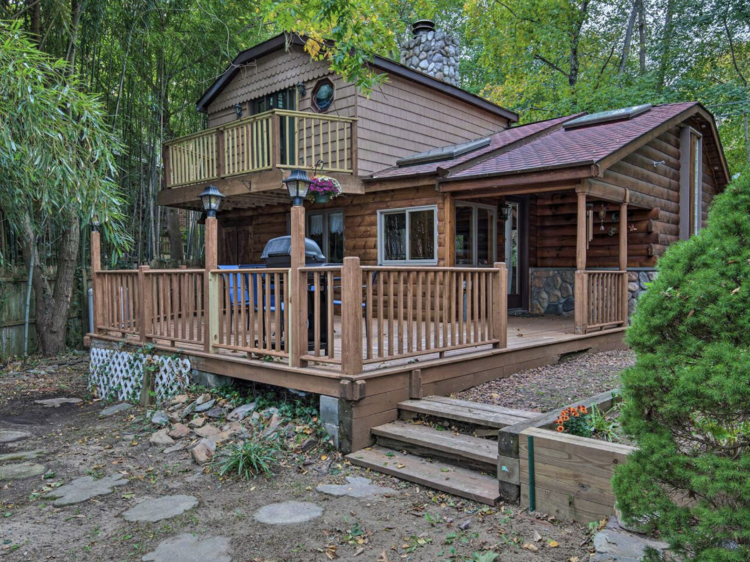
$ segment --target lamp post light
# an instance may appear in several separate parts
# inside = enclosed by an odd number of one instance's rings
[[[209,185],[199,196],[202,202],[203,208],[209,218],[210,217],[215,218],[221,206],[222,201],[226,196],[219,191],[218,188],[213,185]]]
[[[500,221],[501,220],[505,222],[511,217],[512,210],[512,206],[506,203],[505,204],[501,204],[498,208]]]
[[[92,232],[100,232],[101,225],[100,220],[98,215],[94,215],[91,220],[90,224],[90,228]]]
[[[298,169],[294,169],[288,177],[282,181],[285,185],[295,207],[303,205],[303,202],[308,193],[310,185],[312,181],[304,170]]]

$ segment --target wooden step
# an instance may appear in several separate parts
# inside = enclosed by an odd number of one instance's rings
[[[399,403],[398,408],[402,411],[461,422],[479,426],[500,429],[504,427],[521,423],[540,417],[542,413],[518,410],[497,406],[438,396],[430,396],[420,400],[409,400]]]
[[[496,475],[497,467],[497,442],[464,434],[455,434],[450,431],[441,431],[425,425],[408,423],[401,421],[398,421],[372,428],[371,432],[377,438],[377,443],[382,446],[398,450],[407,450],[422,456],[444,460],[464,466],[469,466]]]
[[[495,505],[499,498],[499,483],[493,475],[484,475],[474,471],[437,462],[431,462],[427,459],[418,456],[405,454],[378,446],[348,454],[346,458],[354,465],[366,468],[443,492],[489,505]]]

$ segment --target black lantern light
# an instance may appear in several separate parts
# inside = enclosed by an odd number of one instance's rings
[[[100,230],[101,225],[100,220],[98,214],[94,214],[92,218],[90,224],[90,228],[92,232],[99,232]]]
[[[301,81],[296,84],[296,88],[298,93],[301,98],[304,98],[306,94],[306,88],[305,83]]]
[[[237,118],[241,118],[243,113],[243,109],[242,104],[238,103],[237,102],[234,107]]]
[[[511,216],[512,210],[512,206],[508,204],[501,204],[498,209],[499,214],[499,218],[503,221],[507,221]]]
[[[213,185],[209,185],[199,196],[202,202],[203,208],[208,217],[216,217],[216,214],[220,208],[222,200],[226,197]]]
[[[309,187],[312,181],[304,170],[298,169],[294,169],[288,177],[282,181],[286,186],[294,206],[301,206],[308,193]]]

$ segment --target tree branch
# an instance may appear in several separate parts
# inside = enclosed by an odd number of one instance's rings
[[[538,54],[534,54],[533,58],[540,61],[544,63],[553,69],[559,72],[565,76],[565,77],[570,78],[570,74],[566,72],[558,66],[544,57]]]
[[[723,24],[728,38],[732,60],[735,70],[745,86],[747,87],[748,83],[741,71],[738,65],[736,58],[732,36],[726,20],[724,17]]]

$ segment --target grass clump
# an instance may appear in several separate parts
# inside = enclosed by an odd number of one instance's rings
[[[261,475],[266,476],[274,475],[273,468],[277,463],[277,456],[280,452],[279,446],[275,441],[263,440],[250,440],[233,444],[225,449],[218,461],[220,476],[232,475],[247,480]]]

